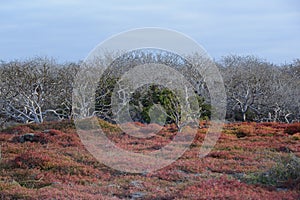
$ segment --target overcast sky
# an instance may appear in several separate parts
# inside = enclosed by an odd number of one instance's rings
[[[46,56],[53,57],[60,61],[74,61],[83,60],[97,44],[111,36],[120,32],[135,28],[148,27],[159,27],[177,30],[191,37],[204,47],[211,56],[218,60],[223,56],[231,54],[246,55],[254,55],[278,64],[289,62],[300,57],[300,0],[294,0],[209,0],[205,1],[197,0],[164,0],[160,1],[138,0],[110,0],[104,1],[96,0],[0,0],[0,60],[8,61],[14,59],[22,59],[37,56]]]

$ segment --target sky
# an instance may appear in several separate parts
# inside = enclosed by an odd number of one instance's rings
[[[45,56],[52,57],[61,62],[84,60],[91,50],[101,42],[115,34],[131,29],[147,27],[157,27],[170,29],[178,31],[191,37],[203,47],[213,59],[219,60],[224,56],[233,54],[240,55],[253,55],[271,62],[278,64],[288,63],[300,57],[300,0],[294,0],[175,0],[163,0],[159,1],[141,0],[109,0],[105,1],[97,0],[0,0],[0,60],[6,61],[29,58],[37,56]]]

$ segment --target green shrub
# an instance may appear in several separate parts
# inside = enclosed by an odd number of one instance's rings
[[[264,172],[256,173],[252,174],[248,177],[248,181],[252,183],[258,183],[279,187],[286,187],[288,188],[293,187],[300,188],[300,158],[295,155],[291,153],[286,156],[281,156],[276,159],[276,161],[275,165],[268,170]]]
[[[129,110],[130,116],[133,121],[144,123],[152,123],[167,124],[176,123],[180,121],[181,111],[181,106],[178,98],[170,89],[157,85],[146,85],[140,88],[139,88],[131,95],[129,103]],[[96,92],[96,103],[95,108],[98,113],[99,117],[107,121],[113,122],[113,117],[111,103],[110,103],[113,91],[114,86],[118,80],[111,78],[104,82],[100,81],[98,88],[99,88]],[[189,99],[191,105],[196,105],[197,102],[201,109],[199,115],[202,119],[206,119],[210,118],[211,113],[211,109],[210,105],[206,104],[203,98],[197,95],[196,99]],[[151,122],[151,118],[154,119],[156,120]],[[196,108],[190,108],[194,110]]]

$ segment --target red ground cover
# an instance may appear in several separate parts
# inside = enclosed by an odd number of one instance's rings
[[[300,124],[260,123],[234,123],[225,125],[222,134],[214,148],[205,158],[199,159],[198,154],[208,127],[202,122],[201,126],[206,128],[199,129],[193,143],[183,156],[172,164],[155,172],[140,174],[126,173],[114,170],[100,163],[84,148],[72,122],[68,121],[39,124],[22,125],[3,130],[0,134],[1,153],[0,174],[0,199],[152,199],[300,199],[300,176],[297,169],[300,152]],[[174,125],[165,126],[157,135],[147,139],[138,139],[123,133],[117,126],[101,121],[102,126],[107,136],[121,148],[137,152],[148,152],[159,149],[170,142],[177,133]],[[33,133],[34,137],[25,141],[19,139],[29,133]]]

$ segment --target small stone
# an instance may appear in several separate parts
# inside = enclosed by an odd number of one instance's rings
[[[29,141],[32,142],[34,139],[35,135],[32,133],[27,133],[25,134],[21,136],[20,135],[19,142],[22,143]]]
[[[131,183],[134,187],[141,188],[142,188],[142,182],[138,180],[133,180],[135,181],[131,181]]]
[[[142,192],[136,192],[131,195],[131,199],[138,199],[143,198],[146,194]]]

